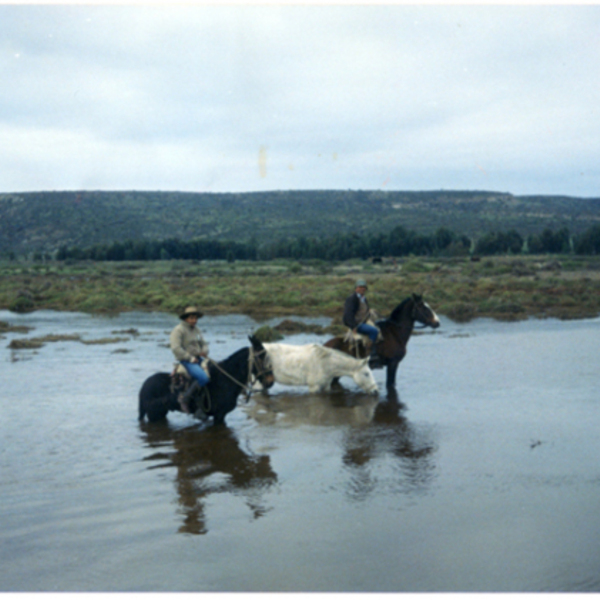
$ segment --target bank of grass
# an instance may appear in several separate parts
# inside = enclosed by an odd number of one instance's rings
[[[513,321],[530,317],[554,317],[563,319],[593,317],[600,314],[600,258],[528,256],[484,258],[480,260],[411,258],[374,264],[369,261],[350,261],[336,264],[314,261],[233,262],[215,261],[206,262],[176,261],[101,263],[86,262],[68,263],[51,262],[46,264],[10,262],[0,263],[0,308],[24,312],[39,309],[47,309],[96,313],[115,313],[134,310],[176,312],[190,304],[198,305],[208,314],[242,313],[258,318],[298,316],[328,316],[339,320],[344,299],[351,292],[358,277],[368,279],[370,304],[385,316],[403,299],[412,293],[421,293],[438,313],[457,321],[467,321],[479,316]]]

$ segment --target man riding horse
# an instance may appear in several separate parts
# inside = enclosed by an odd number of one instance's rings
[[[170,347],[175,357],[194,381],[185,392],[180,395],[178,400],[184,413],[190,413],[188,404],[193,394],[208,383],[209,377],[206,371],[201,366],[202,360],[208,356],[208,344],[204,339],[200,331],[196,326],[198,319],[202,317],[203,313],[193,306],[188,306],[179,317],[181,321],[172,331],[170,335]],[[204,415],[198,415],[199,419]]]
[[[343,316],[343,323],[355,334],[360,334],[366,336],[370,341],[370,345],[366,348],[372,356],[376,356],[376,349],[375,345],[377,341],[382,339],[380,330],[374,323],[376,316],[374,312],[370,309],[366,294],[368,287],[365,279],[358,279],[355,285],[355,291],[345,300]]]

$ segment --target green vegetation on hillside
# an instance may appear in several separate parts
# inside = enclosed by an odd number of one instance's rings
[[[548,228],[555,231],[565,227],[575,236],[600,221],[600,198],[589,199],[548,196],[519,197],[506,193],[479,191],[439,191],[417,192],[385,191],[324,191],[314,190],[223,194],[213,193],[146,192],[126,191],[111,192],[91,191],[0,194],[0,255],[31,256],[35,253],[51,256],[61,247],[86,249],[130,240],[134,242],[176,239],[181,241],[204,240],[248,244],[260,247],[265,242],[288,241],[302,238],[324,240],[337,236],[356,235],[360,237],[386,235],[396,227],[428,236],[443,228],[476,241],[489,232],[517,230],[524,238]]]

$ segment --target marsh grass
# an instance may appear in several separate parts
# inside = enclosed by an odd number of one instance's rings
[[[88,345],[100,345],[120,343],[124,342],[129,341],[129,338],[119,337],[114,337],[110,338],[102,338],[90,340],[80,340],[83,344]]]
[[[508,320],[523,319],[529,316],[567,318],[596,317],[600,312],[600,260],[593,257],[520,256],[486,258],[476,262],[461,258],[444,259],[412,258],[375,264],[355,260],[336,264],[319,261],[275,261],[266,263],[213,261],[169,261],[114,263],[75,262],[71,263],[49,263],[43,267],[17,262],[0,263],[0,308],[10,309],[18,298],[28,298],[33,308],[108,314],[134,310],[170,312],[176,314],[189,304],[201,306],[207,314],[243,313],[256,318],[303,316],[329,316],[339,325],[344,299],[352,292],[356,278],[367,278],[370,304],[383,316],[389,314],[397,304],[412,293],[421,293],[437,312],[454,320],[468,321],[479,316]]]
[[[0,334],[11,332],[18,333],[27,333],[33,329],[32,327],[19,325],[21,326],[10,325],[9,323],[0,320]]]
[[[42,347],[47,343],[50,343],[62,341],[81,341],[79,334],[47,334],[49,335],[33,338],[13,339],[8,346],[11,349],[38,349]]]
[[[131,339],[127,337],[115,337],[86,340],[82,339],[79,334],[49,334],[44,336],[29,338],[14,339],[9,343],[8,348],[13,349],[38,349],[42,347],[47,343],[52,343],[64,341],[77,342],[87,345],[113,344],[125,342]]]
[[[44,343],[36,340],[31,339],[14,339],[9,343],[8,348],[13,350],[32,349],[38,349],[44,346]]]

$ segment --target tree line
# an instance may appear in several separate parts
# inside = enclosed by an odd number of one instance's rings
[[[57,260],[68,260],[120,261],[139,260],[144,261],[178,259],[209,260],[226,260],[230,262],[237,260],[310,259],[338,261],[356,258],[363,259],[388,256],[446,256],[528,254],[572,254],[591,255],[600,253],[600,225],[596,225],[573,237],[565,227],[556,230],[544,229],[540,234],[531,234],[524,238],[515,230],[488,232],[475,241],[465,235],[461,235],[443,227],[430,235],[418,233],[400,226],[394,227],[388,234],[337,234],[330,237],[307,237],[283,238],[270,242],[259,243],[255,238],[246,243],[214,240],[200,240],[184,241],[180,239],[123,241],[97,245],[86,248],[61,246],[56,255]]]

